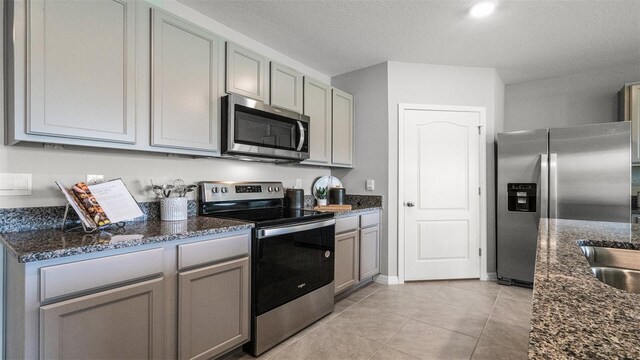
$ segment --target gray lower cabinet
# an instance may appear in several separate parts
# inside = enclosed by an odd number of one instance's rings
[[[214,152],[219,151],[219,82],[218,73],[220,45],[222,41],[216,35],[178,18],[154,9],[152,13],[152,89],[151,144],[153,146],[202,150]]]
[[[310,117],[310,128],[309,149],[310,157],[302,163],[306,164],[330,165],[331,161],[331,130],[332,126],[331,121],[331,96],[331,87],[328,85],[305,76],[304,79],[304,114]]]
[[[335,274],[334,278],[335,282],[335,292],[336,294],[356,284],[359,280],[359,235],[358,231],[353,231],[335,236]]]
[[[353,167],[353,162],[353,96],[340,90],[334,88],[332,92],[332,165],[342,167]]]
[[[277,107],[297,112],[302,114],[303,108],[303,74],[289,67],[275,62],[271,62],[270,91],[270,104]]]
[[[379,274],[380,264],[379,244],[380,240],[380,211],[372,211],[359,215],[344,216],[336,218],[335,255],[335,293],[337,294],[348,289],[362,281],[369,279],[373,276]]]
[[[371,226],[371,227],[360,229],[360,250],[359,275],[360,279],[364,279],[370,277],[379,273],[379,247],[380,231],[379,225]]]
[[[3,323],[5,329],[0,340],[5,347],[0,359],[206,359],[217,357],[247,342],[250,336],[250,228],[242,230],[129,247],[28,262],[19,262],[17,257],[5,252],[1,280],[5,289]]]
[[[162,305],[163,277],[89,295],[40,307],[40,359],[92,359],[96,358],[113,359],[162,359],[162,335],[163,309]]]
[[[180,359],[210,359],[238,346],[249,339],[250,314],[249,295],[249,257],[244,257],[239,259],[179,273],[178,312],[178,355]]]
[[[267,92],[269,88],[267,84],[268,78],[268,70],[269,66],[267,58],[257,53],[233,43],[227,41],[226,48],[226,91],[248,97],[263,102],[268,102],[269,98]]]
[[[135,143],[135,74],[135,0],[58,1],[28,0],[27,5],[29,17],[27,22],[29,37],[27,50],[28,55],[27,112],[26,133],[31,134],[112,142]]]

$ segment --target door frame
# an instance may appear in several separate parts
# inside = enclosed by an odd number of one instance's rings
[[[480,246],[482,253],[480,257],[480,280],[488,280],[487,267],[487,200],[486,196],[487,192],[486,185],[487,176],[486,171],[486,149],[487,145],[486,138],[486,107],[445,105],[413,104],[399,103],[398,108],[398,204],[398,277],[398,283],[403,284],[405,281],[405,230],[404,201],[405,191],[404,187],[405,155],[404,145],[405,121],[405,111],[410,110],[437,111],[471,112],[480,114],[480,123],[481,129],[479,143],[479,185],[481,190],[479,206],[479,234]]]

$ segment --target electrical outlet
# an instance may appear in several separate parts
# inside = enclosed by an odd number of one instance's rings
[[[295,188],[299,189],[302,188],[302,179],[296,179],[295,186]]]
[[[93,185],[98,184],[104,182],[104,175],[86,175],[86,184],[89,185]]]
[[[0,173],[0,196],[7,196],[32,195],[32,174],[6,173]]]

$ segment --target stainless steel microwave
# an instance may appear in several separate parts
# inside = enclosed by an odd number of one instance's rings
[[[253,160],[290,161],[301,161],[309,158],[309,117],[295,112],[277,108],[252,99],[237,95],[227,95],[222,98],[222,151],[223,155],[245,158]]]

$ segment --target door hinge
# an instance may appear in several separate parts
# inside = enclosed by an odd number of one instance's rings
[[[483,249],[479,248],[479,255],[481,258],[482,254],[482,250]]]
[[[482,127],[482,125],[478,125],[480,126],[477,126],[478,130],[478,134],[481,135]]]
[[[481,187],[479,187],[478,190],[478,195],[481,196]]]

